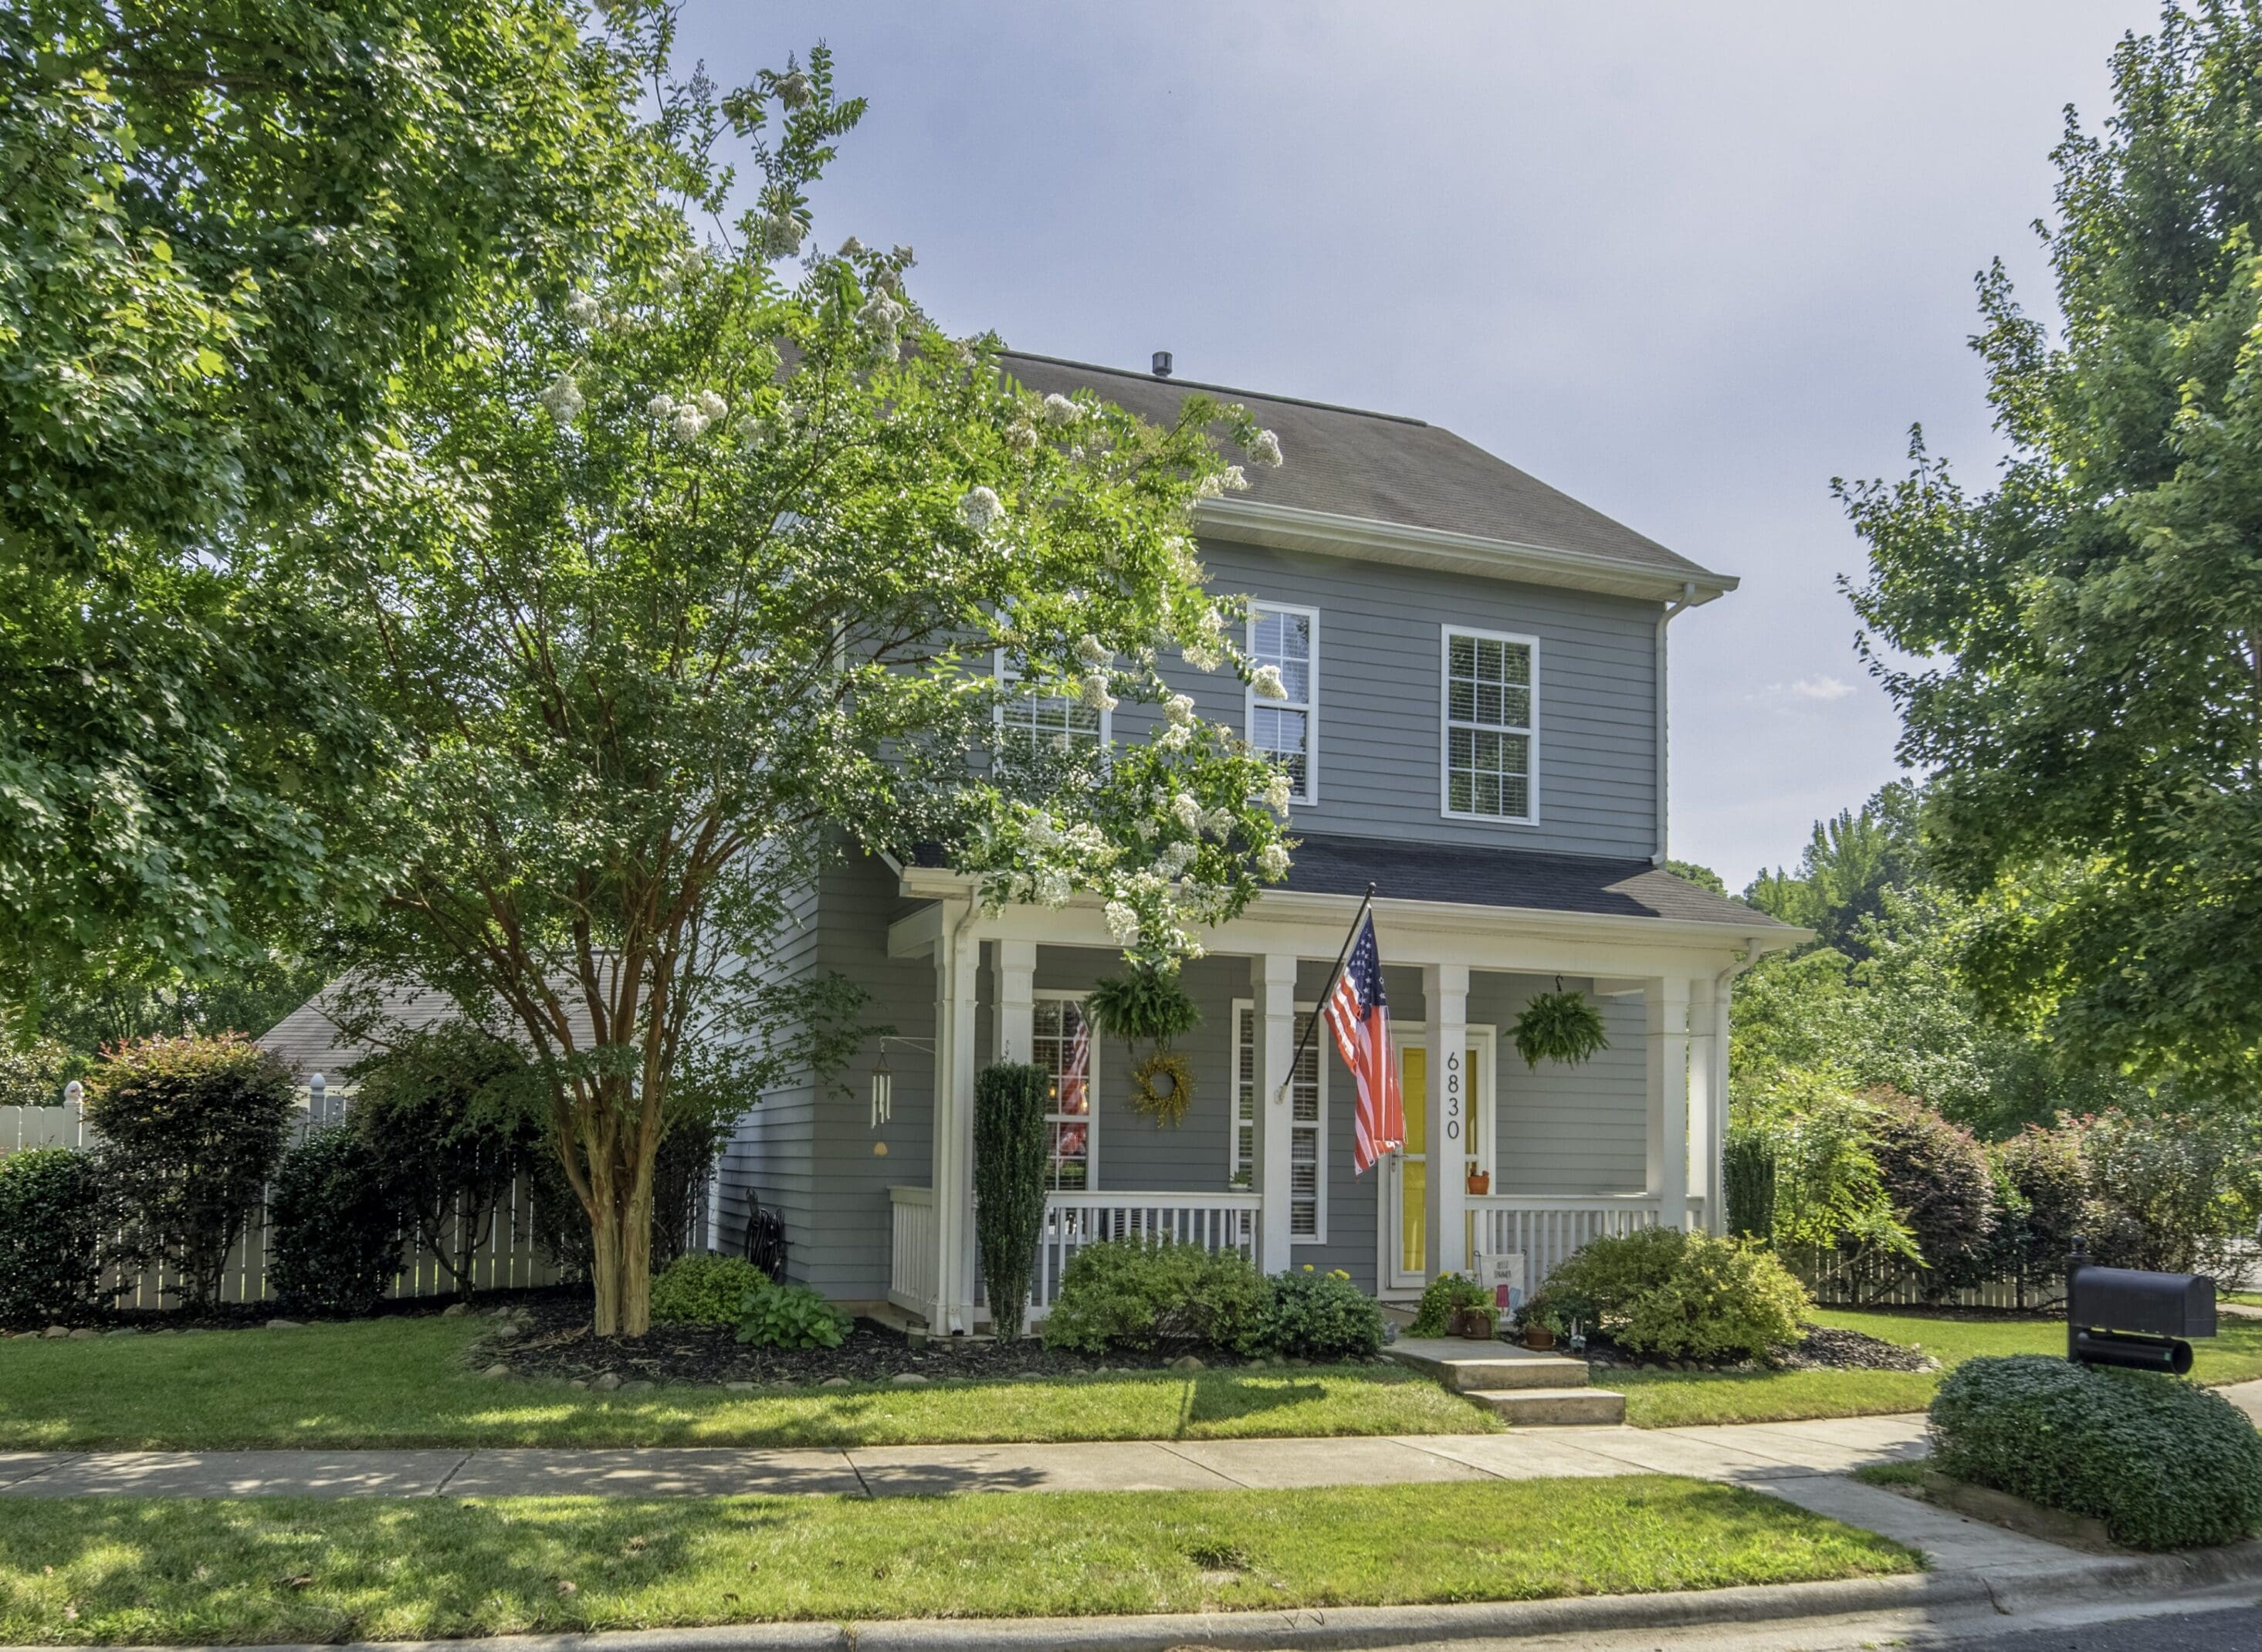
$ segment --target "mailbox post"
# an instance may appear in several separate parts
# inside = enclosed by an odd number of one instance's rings
[[[2216,1335],[2215,1282],[2209,1277],[2102,1267],[2089,1262],[2083,1239],[2077,1236],[2066,1261],[2066,1304],[2069,1361],[2188,1374],[2194,1353],[2186,1338]]]

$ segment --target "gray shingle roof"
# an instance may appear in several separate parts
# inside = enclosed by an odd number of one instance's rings
[[[1324,834],[1305,834],[1295,850],[1286,888],[1296,892],[1359,896],[1373,883],[1378,898],[1667,920],[1737,925],[1757,932],[1790,927],[1740,901],[1718,896],[1646,862]]]
[[[1707,570],[1446,430],[1419,420],[1093,365],[1009,350],[999,357],[1007,372],[1029,390],[1067,394],[1085,388],[1150,421],[1169,422],[1188,393],[1200,390],[1243,405],[1279,438],[1286,462],[1278,470],[1249,467],[1250,501],[1595,557],[1675,576],[1704,575]]]

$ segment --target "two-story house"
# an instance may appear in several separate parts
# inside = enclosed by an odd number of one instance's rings
[[[1741,965],[1803,934],[1666,872],[1668,622],[1735,585],[1423,421],[1014,354],[1006,369],[1038,393],[1091,391],[1160,422],[1192,387],[1241,401],[1279,436],[1288,463],[1202,509],[1197,531],[1214,588],[1250,596],[1250,650],[1279,667],[1289,697],[1258,701],[1232,678],[1183,674],[1199,710],[1283,757],[1295,779],[1293,869],[1183,970],[1205,1021],[1177,1045],[1197,1075],[1191,1112],[1169,1129],[1131,1111],[1127,1053],[1085,1028],[1082,995],[1120,963],[1096,903],[983,912],[965,878],[870,858],[825,872],[799,915],[797,967],[839,970],[865,987],[898,1039],[865,1049],[848,1099],[810,1086],[767,1095],[727,1147],[714,1206],[718,1245],[744,1232],[751,1194],[785,1220],[795,1277],[847,1303],[889,1301],[940,1331],[971,1331],[983,1317],[972,1244],[971,1115],[976,1072],[995,1057],[1038,1062],[1055,1075],[1048,1202],[1032,1312],[1041,1316],[1077,1245],[1126,1232],[1167,1235],[1246,1252],[1264,1268],[1337,1267],[1387,1300],[1486,1254],[1521,1253],[1530,1283],[1588,1237],[1655,1223],[1718,1228],[1730,985]],[[1351,1169],[1352,1082],[1323,1035],[1290,1060],[1370,883],[1408,1107],[1406,1149],[1361,1177]],[[1592,994],[1606,1018],[1610,1047],[1580,1066],[1524,1067],[1507,1035],[1524,1002],[1560,982]],[[1100,742],[1144,734],[1128,705],[1112,716],[1033,698],[1007,713],[1038,732]]]

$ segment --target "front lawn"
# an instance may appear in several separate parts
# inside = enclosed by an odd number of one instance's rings
[[[1596,1372],[1596,1383],[1626,1394],[1628,1422],[1647,1427],[1778,1421],[1920,1411],[1927,1408],[1944,1373],[1829,1370],[1736,1373],[1615,1370]],[[2020,1353],[2064,1354],[2066,1337],[2064,1321],[1971,1318],[1927,1315],[1915,1310],[1855,1311],[1823,1309],[1812,1314],[1813,1322],[1921,1347],[1949,1368],[1975,1356]],[[2223,1318],[2219,1337],[2195,1342],[2195,1379],[2213,1385],[2262,1378],[2262,1323]]]
[[[1171,1373],[741,1393],[689,1386],[602,1395],[550,1381],[489,1381],[464,1369],[464,1351],[483,1327],[478,1320],[428,1317],[190,1335],[0,1342],[0,1448],[182,1448],[420,1446],[865,1446],[926,1443],[1478,1432],[1500,1426],[1490,1415],[1411,1373],[1378,1366]]]
[[[1911,1572],[1919,1561],[1898,1545],[1760,1494],[1680,1478],[1639,1477],[1262,1492],[993,1494],[947,1498],[500,1499],[494,1501],[26,1499],[0,1502],[0,1643],[321,1642],[804,1620],[1074,1615],[1509,1599],[1696,1589]]]

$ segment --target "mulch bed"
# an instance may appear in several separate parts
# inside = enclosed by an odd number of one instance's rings
[[[512,1374],[591,1384],[610,1377],[624,1389],[641,1384],[805,1386],[841,1380],[853,1383],[884,1382],[907,1375],[931,1381],[1070,1375],[1106,1371],[1163,1370],[1181,1351],[1148,1354],[1117,1353],[1098,1358],[1046,1348],[1033,1338],[1008,1345],[989,1340],[933,1338],[917,1342],[898,1331],[861,1318],[838,1349],[786,1350],[740,1345],[731,1327],[659,1325],[641,1339],[605,1339],[594,1336],[587,1297],[526,1302],[502,1315],[468,1356],[474,1367],[506,1366]],[[1228,1354],[1220,1363],[1244,1364]]]
[[[1922,1351],[1853,1331],[1808,1325],[1800,1342],[1777,1350],[1770,1361],[1706,1362],[1664,1360],[1620,1348],[1604,1339],[1591,1340],[1585,1356],[1597,1368],[1663,1369],[1749,1373],[1765,1370],[1877,1370],[1921,1372],[1939,1369],[1938,1362]]]

